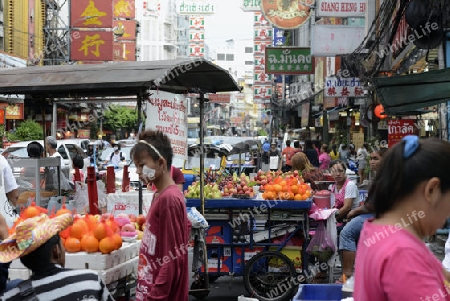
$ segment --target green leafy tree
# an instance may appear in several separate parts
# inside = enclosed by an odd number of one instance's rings
[[[104,127],[115,132],[122,131],[122,133],[126,131],[131,132],[134,128],[136,131],[137,123],[137,113],[135,109],[129,108],[123,106],[115,105],[111,105],[104,113]]]
[[[43,130],[42,126],[38,123],[32,120],[25,120],[17,127],[15,132],[7,134],[7,138],[11,141],[15,141],[20,140],[20,141],[39,140],[44,139]]]

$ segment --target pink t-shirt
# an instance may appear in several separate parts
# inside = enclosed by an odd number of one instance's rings
[[[319,157],[320,166],[318,167],[322,170],[326,170],[329,169],[330,161],[331,163],[331,158],[329,154],[325,152],[323,152]]]
[[[398,229],[392,225],[381,225],[366,221],[361,232],[356,254],[355,286],[353,296],[355,301],[388,301],[413,300],[422,301],[429,300],[450,301],[450,290],[446,289],[445,281],[442,264],[436,258],[423,242],[404,229]],[[405,224],[411,224],[406,217]]]
[[[165,300],[188,301],[188,282],[189,278],[188,255],[188,240],[190,233],[190,223],[187,217],[187,213],[183,194],[177,185],[171,185],[162,191],[152,202],[150,210],[146,218],[145,227],[139,254],[138,273],[138,279],[136,289],[136,301]]]

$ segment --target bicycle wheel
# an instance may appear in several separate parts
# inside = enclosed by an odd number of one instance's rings
[[[257,254],[250,259],[245,266],[244,273],[244,284],[250,296],[258,299],[262,301],[277,301],[288,300],[296,292],[299,282],[295,268],[291,260],[286,256],[280,252],[266,251]]]

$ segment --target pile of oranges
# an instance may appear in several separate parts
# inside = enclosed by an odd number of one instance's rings
[[[303,181],[301,177],[290,175],[278,175],[271,181],[260,187],[264,191],[262,195],[263,199],[268,200],[292,200],[303,201],[309,199],[311,195],[311,187]]]
[[[103,254],[108,254],[115,250],[119,249],[122,245],[122,238],[118,232],[118,227],[112,215],[108,219],[102,218],[99,222],[95,216],[87,214],[83,217],[75,217],[73,225],[60,232],[61,239],[62,239],[67,252],[72,253],[83,251],[89,253],[100,252]]]
[[[87,214],[82,217],[75,215],[73,225],[60,232],[60,237],[67,252],[72,253],[83,251],[89,253],[100,252],[103,254],[108,254],[122,247],[122,238],[119,232],[119,228],[114,219],[114,215],[102,216],[99,221],[94,215]],[[14,224],[9,230],[10,234],[14,232],[17,225],[28,218],[31,218],[43,213],[48,213],[47,209],[41,207],[32,202],[31,205],[24,209],[16,220]],[[72,213],[63,203],[61,207],[57,212],[53,212],[49,214],[50,218],[67,213]]]

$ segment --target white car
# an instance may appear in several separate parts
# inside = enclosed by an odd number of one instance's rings
[[[70,168],[70,174],[74,173],[73,172],[72,163],[72,158],[77,154],[83,157],[84,165],[83,170],[86,175],[87,166],[91,165],[90,164],[89,159],[82,147],[84,145],[87,147],[89,140],[85,139],[68,139],[66,140],[57,140],[57,151],[61,154],[64,164]],[[31,141],[22,141],[13,144],[5,149],[1,154],[8,159],[21,158],[28,158],[27,146]],[[44,146],[44,140],[36,140],[43,146]]]

